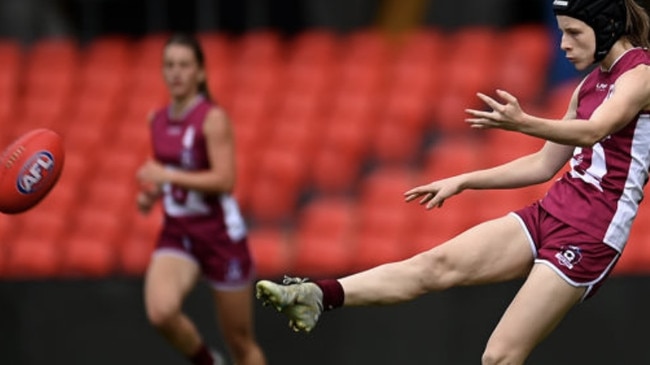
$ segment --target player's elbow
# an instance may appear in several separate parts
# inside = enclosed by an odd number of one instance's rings
[[[222,193],[229,194],[233,192],[235,184],[235,177],[230,175],[226,176],[216,176],[215,183],[213,184],[216,193]]]
[[[606,130],[595,129],[582,134],[576,141],[575,146],[578,147],[591,147],[600,141],[606,138],[610,133],[610,131]]]
[[[581,147],[585,148],[587,147],[591,147],[596,144],[596,143],[602,139],[595,136],[585,136],[575,141],[574,145],[577,147]]]

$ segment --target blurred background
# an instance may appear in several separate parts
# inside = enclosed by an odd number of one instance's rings
[[[64,135],[67,155],[61,181],[44,201],[26,214],[0,217],[0,364],[184,364],[146,323],[141,297],[142,278],[161,223],[160,207],[147,217],[135,210],[135,171],[150,155],[146,114],[168,102],[160,72],[162,47],[169,34],[179,31],[197,34],[204,47],[211,93],[230,115],[235,130],[238,177],[236,195],[247,220],[259,277],[279,278],[285,273],[313,278],[339,276],[409,256],[436,245],[480,221],[505,214],[540,198],[549,184],[519,190],[466,192],[449,200],[443,209],[428,212],[403,202],[402,193],[410,187],[445,176],[501,163],[538,149],[542,142],[522,135],[496,131],[470,131],[463,122],[465,107],[482,108],[474,93],[504,88],[517,96],[527,113],[560,118],[580,77],[562,57],[549,0],[20,0],[0,0],[0,141],[3,146],[32,128],[49,127]],[[281,316],[265,309],[257,313],[257,334],[272,364],[478,364],[485,340],[520,284],[516,282],[430,294],[413,302],[389,308],[348,309],[329,314],[311,336],[292,334]],[[581,305],[533,355],[529,364],[649,364],[644,325],[649,323],[650,209],[642,206],[631,240],[611,279],[595,298]],[[200,285],[188,300],[188,309],[212,345],[220,346],[207,288]]]

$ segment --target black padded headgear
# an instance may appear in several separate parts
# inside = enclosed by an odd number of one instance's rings
[[[625,2],[624,0],[553,0],[553,10],[556,15],[563,15],[578,19],[584,22],[591,27],[594,31],[596,39],[595,62],[601,61],[607,54],[614,44],[625,32],[627,13]]]

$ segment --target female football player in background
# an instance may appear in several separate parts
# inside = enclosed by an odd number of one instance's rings
[[[496,167],[454,176],[414,188],[404,193],[407,201],[419,200],[428,209],[441,206],[446,199],[467,189],[501,189],[522,187],[548,181],[570,160],[571,170],[553,185],[546,196],[539,201],[505,216],[477,225],[443,244],[403,261],[384,265],[337,280],[321,280],[313,283],[297,278],[285,278],[285,286],[262,280],[257,285],[257,296],[288,316],[294,330],[312,331],[323,311],[342,306],[359,306],[396,303],[411,300],[427,292],[443,290],[451,287],[500,282],[517,278],[526,279],[489,338],[482,359],[484,365],[521,365],[540,341],[546,337],[576,304],[595,294],[616,263],[626,243],[647,181],[650,161],[650,56],[647,51],[649,22],[647,13],[632,0],[555,0],[553,6],[562,36],[561,47],[569,61],[580,71],[595,63],[597,67],[585,77],[574,93],[564,120],[549,120],[526,114],[520,107],[516,98],[505,91],[497,90],[498,101],[483,94],[477,94],[489,107],[491,111],[469,110],[468,124],[475,129],[496,128],[523,133],[546,140],[546,144],[537,152]]]
[[[196,365],[224,364],[223,356],[209,350],[192,322],[182,311],[183,301],[202,275],[213,287],[215,309],[228,349],[237,365],[265,365],[265,358],[254,337],[252,298],[253,265],[247,243],[246,228],[236,202],[230,194],[234,187],[235,175],[233,137],[230,122],[225,112],[211,101],[207,88],[203,52],[197,39],[184,35],[175,35],[168,40],[163,53],[163,75],[171,97],[171,105],[154,113],[150,121],[154,159],[145,163],[137,173],[143,188],[136,200],[141,211],[148,212],[158,198],[162,198],[165,215],[162,231],[145,278],[145,304],[149,320],[170,343]]]

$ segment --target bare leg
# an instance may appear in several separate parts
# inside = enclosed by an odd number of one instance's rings
[[[494,283],[526,276],[532,267],[534,255],[527,233],[517,218],[510,215],[483,223],[430,250],[403,261],[383,265],[337,280],[321,280],[315,283],[304,282],[297,278],[290,278],[283,286],[263,279],[256,284],[257,296],[262,302],[287,315],[290,327],[297,331],[311,331],[315,326],[323,310],[337,307],[341,305],[350,306],[382,305],[408,301],[428,292],[442,290],[455,286]]]
[[[199,269],[196,264],[188,259],[171,255],[158,255],[153,258],[147,273],[145,281],[145,304],[148,318],[151,323],[167,340],[173,346],[186,356],[192,356],[202,344],[202,340],[195,326],[186,315],[181,312],[183,300],[196,283],[199,276]]]
[[[533,262],[533,252],[524,229],[515,217],[509,215],[477,225],[452,239],[430,250],[400,262],[386,264],[339,280],[345,292],[344,306],[358,306],[378,304],[390,304],[410,300],[427,292],[443,290],[453,286],[491,283],[504,281],[525,276],[531,269]]]
[[[519,365],[523,363],[537,344],[542,340],[553,330],[566,314],[581,298],[584,294],[585,288],[571,286],[545,264],[536,264],[522,287],[504,314],[489,340],[483,356],[482,365]]]
[[[254,334],[252,300],[251,298],[252,288],[248,285],[246,288],[234,291],[222,291],[214,290],[214,296],[218,319],[222,329],[222,333],[228,345],[228,347],[237,365],[265,365],[266,361],[263,353],[256,341]]]

